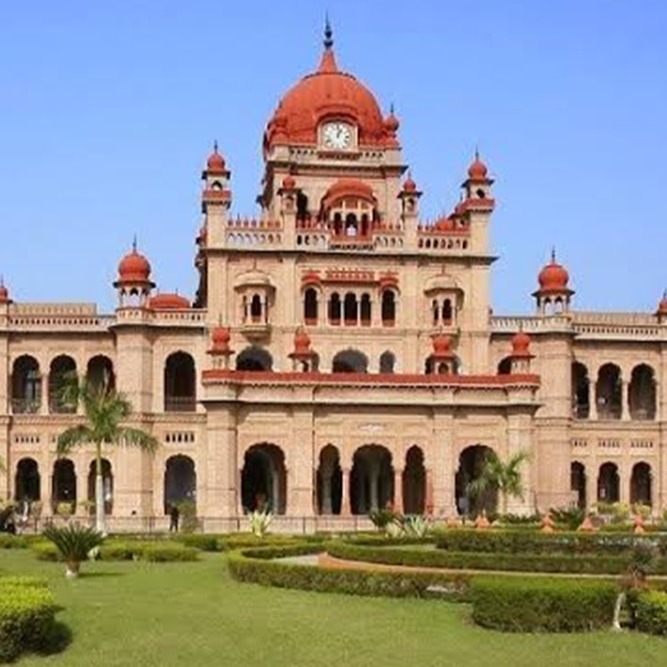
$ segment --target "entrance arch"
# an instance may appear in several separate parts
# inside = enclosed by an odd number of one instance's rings
[[[41,481],[37,462],[31,458],[23,458],[17,462],[15,481],[15,490],[14,497],[16,501],[39,501],[41,498]]]
[[[479,478],[487,457],[495,455],[494,450],[487,446],[479,444],[467,447],[462,451],[459,457],[459,465],[455,477],[456,504],[459,515],[465,515],[475,516],[481,512],[495,513],[498,503],[498,489],[489,488],[482,494],[476,497],[471,497],[468,490],[470,483]]]
[[[171,457],[166,461],[164,479],[164,510],[165,514],[169,513],[171,507],[183,502],[196,502],[196,473],[194,461],[190,457],[183,455],[176,455]]]
[[[652,479],[651,466],[645,462],[638,462],[633,466],[631,475],[630,488],[630,500],[631,504],[638,504],[652,506]]]
[[[77,498],[77,481],[74,463],[69,459],[58,459],[54,464],[52,480],[52,501],[54,511],[59,503],[71,503],[72,513],[75,509]]]
[[[585,509],[587,500],[587,490],[585,466],[580,462],[576,461],[571,463],[570,470],[570,485],[571,491],[576,498],[576,504],[578,508]]]
[[[600,466],[598,478],[598,492],[597,499],[599,502],[614,503],[619,501],[620,497],[620,479],[617,464],[608,461]]]
[[[321,450],[319,458],[319,465],[317,473],[317,493],[318,513],[323,515],[340,514],[341,510],[342,496],[342,473],[338,449],[332,445],[327,445]]]
[[[284,452],[280,447],[267,443],[251,446],[245,455],[241,479],[241,492],[242,506],[246,512],[267,509],[276,514],[286,514],[286,496],[287,484]]]
[[[425,508],[426,486],[426,473],[424,465],[424,454],[420,447],[413,446],[407,451],[405,465],[402,477],[403,493],[403,508],[395,508],[399,511],[403,511],[406,514],[410,514],[423,515]]]
[[[111,463],[106,459],[102,459],[103,498],[104,504],[104,511],[106,515],[111,515],[113,510],[113,476]],[[95,514],[96,490],[96,460],[90,462],[88,477],[88,501],[92,503],[91,510],[91,514]]]
[[[386,508],[388,504],[393,503],[394,493],[394,477],[392,465],[392,456],[388,449],[379,445],[364,445],[354,453],[350,482],[351,490],[351,509],[353,514],[364,514]]]

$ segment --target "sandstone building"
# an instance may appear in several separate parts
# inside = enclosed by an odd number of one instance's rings
[[[516,512],[616,500],[649,504],[658,512],[667,503],[667,298],[654,313],[576,312],[567,270],[553,258],[538,275],[534,317],[491,315],[489,226],[494,208],[493,179],[478,155],[467,169],[460,202],[451,214],[431,222],[420,218],[420,191],[403,162],[396,115],[383,113],[371,90],[337,66],[329,29],[320,64],[285,94],[264,130],[260,217],[250,220],[233,215],[230,171],[217,145],[203,170],[202,225],[195,242],[199,287],[192,299],[154,289],[149,261],[135,247],[120,261],[116,283],[118,306],[113,314],[99,314],[93,304],[14,303],[6,286],[0,287],[0,454],[6,465],[0,476],[0,496],[41,502],[44,516],[60,502],[74,502],[81,517],[90,510],[81,501],[93,499],[92,448],[58,460],[55,450],[56,435],[82,418],[59,401],[57,388],[64,373],[72,370],[113,383],[133,402],[134,424],[154,433],[161,445],[154,455],[116,448],[105,453],[105,498],[112,528],[161,526],[169,503],[193,499],[207,530],[227,530],[248,510],[267,503],[289,525],[342,526],[389,501],[405,512],[452,516],[464,509],[465,488],[488,447],[504,459],[523,449],[532,455],[524,470],[527,493],[509,507]]]

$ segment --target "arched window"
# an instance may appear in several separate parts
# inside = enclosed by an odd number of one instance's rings
[[[262,321],[262,311],[263,311],[261,298],[258,294],[254,294],[251,300],[250,309],[250,313],[252,322],[257,323]]]
[[[182,455],[177,455],[169,458],[166,462],[164,477],[164,510],[165,514],[169,514],[171,507],[185,502],[192,503],[196,503],[197,483],[194,461],[190,457]]]
[[[367,292],[361,295],[360,306],[360,318],[362,326],[370,326],[371,322],[371,303],[370,296]]]
[[[633,369],[629,389],[629,408],[631,420],[651,420],[655,419],[656,411],[656,388],[653,369],[649,366],[645,364],[640,364]]]
[[[571,367],[571,388],[573,415],[575,419],[587,419],[590,414],[590,383],[586,366],[579,362],[574,362]]]
[[[340,297],[338,293],[332,293],[329,303],[329,323],[332,325],[336,325],[340,324],[341,318],[341,302]]]
[[[195,363],[192,356],[184,352],[177,352],[170,355],[166,360],[164,372],[164,412],[192,412],[196,410],[196,378]]]
[[[634,465],[632,469],[630,487],[630,500],[631,504],[638,504],[648,506],[652,506],[652,479],[651,466],[645,462],[639,462]]]
[[[381,304],[383,326],[394,326],[396,315],[396,304],[394,291],[386,290],[382,294],[382,306]]]
[[[71,413],[76,411],[76,405],[68,404],[63,400],[63,392],[69,379],[74,380],[76,372],[76,363],[72,358],[66,355],[60,355],[52,360],[50,367],[49,378],[49,411],[52,413]]]
[[[611,363],[607,363],[600,368],[596,388],[596,398],[598,418],[606,420],[617,420],[621,418],[622,408],[622,385],[620,368],[616,365]]]
[[[112,361],[107,357],[103,355],[97,355],[90,359],[87,366],[86,378],[89,384],[97,391],[115,391],[115,375]]]
[[[113,476],[111,463],[106,459],[102,459],[101,463],[102,467],[102,494],[104,506],[104,514],[111,515],[113,511]],[[96,479],[97,473],[95,459],[90,464],[88,478],[88,501],[91,503],[90,514],[95,515],[96,491]]]
[[[498,363],[497,370],[497,375],[507,375],[511,374],[512,368],[512,361],[511,357],[506,357]]]
[[[395,357],[393,353],[389,351],[385,351],[380,357],[380,373],[394,373],[395,361]]]
[[[243,350],[236,358],[236,370],[241,371],[272,371],[272,357],[268,351],[257,346],[251,346]]]
[[[357,217],[354,213],[350,213],[346,215],[345,224],[346,228],[345,231],[347,236],[358,236],[358,226]]]
[[[368,359],[364,354],[357,350],[349,349],[337,353],[333,360],[332,372],[337,373],[366,373],[368,369]]]
[[[355,453],[353,459],[353,466],[350,478],[350,490],[351,508],[353,514],[364,514],[391,506],[394,499],[394,476],[391,453],[384,446],[376,445],[366,445],[359,448]]]
[[[74,464],[70,459],[57,459],[54,464],[52,480],[52,501],[54,512],[60,503],[65,503],[69,505],[70,513],[74,513],[77,499],[77,479]]]
[[[304,320],[306,325],[316,325],[318,318],[318,299],[317,292],[313,287],[306,289],[304,296]]]
[[[442,310],[442,320],[444,325],[451,325],[453,317],[452,303],[450,299],[445,299],[443,303]]]
[[[597,499],[599,502],[614,503],[619,501],[620,497],[620,479],[617,464],[608,462],[600,466],[598,478],[598,495]]]
[[[285,514],[286,510],[287,486],[287,477],[284,452],[281,448],[272,444],[264,443],[255,445],[248,450],[245,455],[241,478],[241,499],[244,510],[248,512],[256,510],[269,510],[275,514]]]
[[[29,355],[24,355],[19,357],[14,361],[12,375],[12,408],[14,413],[33,413],[38,412],[41,406],[41,378],[39,365],[36,359]]]
[[[346,325],[356,325],[358,320],[358,307],[356,295],[353,293],[346,293],[344,301],[344,319]]]
[[[15,500],[19,502],[28,501],[26,502],[39,501],[41,497],[41,489],[40,476],[37,462],[31,458],[23,458],[17,463],[15,482]]]

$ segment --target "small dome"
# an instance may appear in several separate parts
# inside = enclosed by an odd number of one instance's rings
[[[529,349],[531,341],[530,336],[521,330],[513,336],[511,341],[512,347],[512,356],[517,357],[530,357],[531,356]]]
[[[294,341],[294,350],[295,354],[310,354],[310,350],[311,340],[309,336],[304,329],[300,328],[295,332]]]
[[[468,169],[468,176],[470,180],[475,181],[486,181],[488,176],[488,169],[484,162],[480,159],[478,153],[476,153],[474,161],[471,164]]]
[[[294,177],[290,174],[283,179],[282,183],[282,187],[285,189],[294,189],[296,186],[296,181]]]
[[[409,173],[407,178],[403,184],[403,192],[408,193],[413,193],[417,191],[417,186],[415,182]]]
[[[445,334],[439,333],[432,336],[433,356],[440,359],[451,358],[455,356],[451,349],[450,337]]]
[[[119,282],[148,282],[151,271],[151,266],[147,258],[136,250],[136,243],[134,243],[132,251],[123,257],[118,266],[118,270]]]
[[[394,115],[393,110],[384,120],[384,126],[387,131],[388,132],[393,135],[398,131],[400,124],[398,118]]]
[[[556,262],[555,251],[552,251],[551,261],[541,270],[538,276],[538,282],[540,287],[540,291],[547,292],[557,292],[568,291],[569,274],[563,266]]]
[[[354,197],[365,200],[371,203],[375,203],[375,198],[371,186],[355,178],[341,178],[331,185],[327,191],[324,198],[325,208],[346,197]]]
[[[167,310],[188,309],[192,307],[188,299],[176,293],[160,293],[148,299],[148,307],[157,310]]]
[[[229,355],[231,352],[229,345],[231,338],[231,334],[228,327],[218,326],[212,330],[211,335],[212,346],[208,353],[215,355]]]
[[[225,171],[226,164],[224,158],[218,151],[217,141],[214,145],[214,149],[207,161],[207,171],[213,173],[220,173]]]

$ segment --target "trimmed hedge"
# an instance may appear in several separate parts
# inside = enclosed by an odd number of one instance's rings
[[[472,615],[474,621],[480,626],[510,632],[572,632],[587,631],[611,626],[618,589],[614,583],[585,580],[557,580],[545,578],[490,578],[474,580],[471,585]]]
[[[458,552],[438,550],[413,550],[401,548],[369,547],[347,542],[334,542],[326,544],[329,555],[343,559],[383,564],[433,568],[531,572],[573,574],[622,574],[627,571],[630,560],[630,556],[620,556],[544,554],[523,554]],[[656,563],[655,572],[659,574],[667,573],[667,559],[663,558]]]
[[[0,582],[0,664],[14,661],[21,653],[29,651],[44,651],[50,648],[55,636],[55,616],[56,608],[55,601],[43,580],[31,577],[1,577]]]
[[[233,552],[228,556],[227,561],[231,576],[238,581],[283,588],[366,596],[403,597],[413,597],[420,598],[435,597],[447,599],[451,601],[463,601],[467,600],[470,577],[462,574],[373,572],[362,570],[346,570],[328,569],[315,566],[279,562],[269,559],[286,556],[286,548],[281,550],[278,554],[270,555],[272,548],[260,550],[256,549]]]
[[[667,536],[663,534],[637,535],[630,533],[590,533],[568,532],[542,533],[537,531],[493,529],[483,531],[472,529],[453,529],[439,534],[435,542],[439,549],[460,552],[475,552],[521,554],[555,554],[628,555],[638,540],[649,540],[657,546],[662,557],[667,555]]]
[[[199,556],[199,550],[193,547],[188,547],[171,541],[127,542],[108,540],[99,548],[99,559],[105,561],[141,560],[149,562],[186,562],[198,560]],[[49,543],[35,543],[31,547],[39,560],[52,561],[60,561],[60,556],[55,546]]]
[[[633,611],[636,629],[650,634],[661,635],[667,635],[667,592],[652,590],[647,590],[639,593],[633,601]]]

